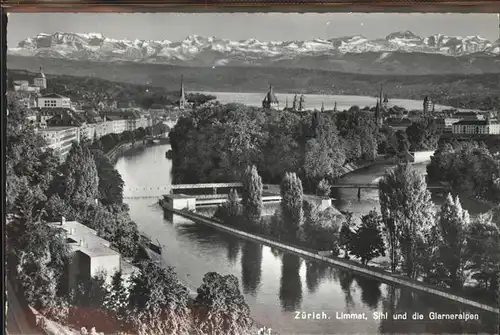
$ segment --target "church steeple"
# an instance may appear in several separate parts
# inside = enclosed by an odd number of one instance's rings
[[[324,112],[324,102],[322,102],[321,108],[321,112]]]
[[[184,88],[183,75],[181,75],[181,86],[180,91],[179,104],[179,108],[180,110],[184,110],[186,106],[185,90]]]
[[[43,67],[41,66],[40,66],[40,70],[39,72],[34,79],[34,86],[38,87],[42,90],[46,89],[47,87],[47,80],[45,75],[43,71]]]
[[[335,100],[334,107],[334,112],[337,112],[337,103]]]

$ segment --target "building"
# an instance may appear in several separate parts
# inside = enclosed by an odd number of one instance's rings
[[[44,138],[47,143],[47,147],[53,149],[62,162],[64,161],[72,146],[73,142],[80,143],[80,136],[79,127],[65,126],[58,126],[52,127],[48,126],[48,127],[38,129],[39,134]]]
[[[80,135],[80,140],[86,139],[92,141],[97,137],[96,134],[96,125],[94,124],[90,124],[84,123],[79,127]]]
[[[436,121],[437,128],[439,132],[452,132],[453,124],[462,120],[458,118],[448,117],[440,117],[442,118],[437,118]]]
[[[152,104],[148,111],[151,114],[158,114],[160,115],[165,113],[166,111],[166,110],[165,106],[158,104]]]
[[[36,76],[34,80],[34,86],[38,87],[42,90],[45,90],[47,87],[47,80],[42,67],[40,67],[40,71]]]
[[[113,249],[110,242],[98,236],[96,231],[76,221],[66,221],[63,217],[60,222],[54,222],[49,225],[60,230],[66,237],[66,242],[71,248],[71,256],[69,268],[69,288],[76,288],[78,284],[81,280],[87,280],[99,274],[103,273],[107,282],[111,284],[111,279],[115,272],[121,270],[124,281],[127,285],[133,273],[138,273],[139,269],[123,258],[120,253]]]
[[[40,97],[38,97],[38,99],[37,104],[39,108],[71,108],[72,106],[70,98],[66,97],[63,96],[58,94],[53,93],[51,94],[44,95]]]
[[[265,108],[269,109],[270,108],[279,109],[279,102],[275,94],[274,95],[273,87],[271,84],[269,87],[269,90],[262,102],[262,107]]]
[[[425,117],[430,115],[431,112],[434,112],[434,104],[428,96],[425,96],[423,102],[423,114]]]
[[[452,129],[453,134],[464,135],[500,135],[500,124],[497,120],[493,120],[489,119],[483,120],[462,120],[453,124]]]
[[[111,133],[119,134],[127,130],[128,121],[127,120],[124,113],[109,112],[104,115],[105,122],[109,122],[111,126]]]

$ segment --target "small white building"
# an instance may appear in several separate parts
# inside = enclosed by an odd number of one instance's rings
[[[66,221],[63,217],[60,222],[54,222],[49,224],[53,227],[58,228],[64,231],[66,235],[66,242],[71,247],[71,251],[73,252],[69,269],[69,280],[70,287],[74,288],[80,280],[89,279],[104,272],[106,281],[110,284],[113,274],[120,269],[124,280],[124,284],[128,284],[130,277],[139,270],[134,266],[122,258],[121,254],[112,248],[110,242],[98,236],[96,231],[76,221]]]
[[[40,97],[38,97],[38,99],[37,104],[39,108],[72,108],[72,106],[70,98],[66,97],[63,96],[58,94],[53,93],[51,94],[44,95]]]

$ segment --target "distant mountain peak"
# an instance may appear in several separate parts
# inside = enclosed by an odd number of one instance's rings
[[[183,40],[175,42],[167,40],[136,40],[109,38],[98,32],[77,33],[73,32],[40,33],[33,37],[21,41],[16,48],[9,48],[8,53],[13,55],[61,58],[110,62],[123,61],[182,65],[187,62],[199,66],[220,66],[238,64],[272,64],[295,60],[299,62],[308,57],[312,63],[314,57],[330,58],[350,54],[381,53],[385,56],[376,61],[390,61],[390,54],[394,52],[433,54],[456,57],[481,53],[495,57],[500,55],[499,43],[493,43],[479,36],[456,37],[437,34],[426,37],[419,37],[410,30],[391,33],[384,38],[369,39],[361,35],[345,36],[325,39],[319,38],[303,41],[262,41],[255,38],[236,41],[213,36],[209,37],[195,34],[187,36]]]

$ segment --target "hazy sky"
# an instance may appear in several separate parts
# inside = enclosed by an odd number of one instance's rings
[[[8,46],[12,47],[25,38],[34,36],[41,32],[49,33],[58,32],[98,32],[107,37],[132,39],[165,39],[178,42],[189,35],[213,36],[235,40],[253,38],[265,41],[276,40],[300,40],[361,34],[368,38],[384,37],[395,31],[409,30],[420,36],[426,36],[437,33],[454,36],[464,36],[479,35],[493,41],[498,39],[499,33],[497,14],[386,14],[338,13],[320,14],[316,13],[298,14],[273,13],[269,14],[255,13],[186,14],[160,13],[143,14],[87,13],[78,14],[60,13],[10,13],[8,20]]]

